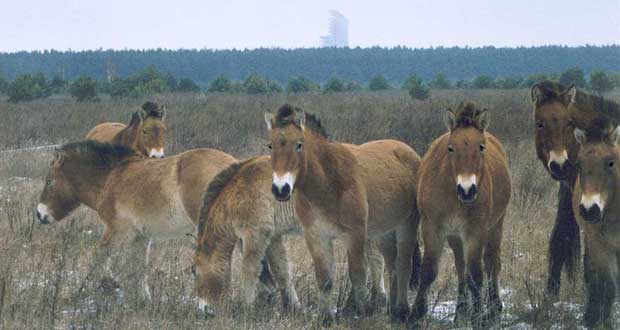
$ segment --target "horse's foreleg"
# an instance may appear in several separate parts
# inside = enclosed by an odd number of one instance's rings
[[[482,310],[481,292],[483,283],[482,260],[482,256],[485,238],[480,235],[472,235],[469,237],[465,237],[464,248],[465,246],[466,274],[465,276],[467,285],[471,294],[472,308],[472,312],[471,319],[474,324],[482,321],[481,317],[483,309]]]
[[[462,241],[460,237],[452,236],[448,236],[448,243],[453,252],[458,282],[458,293],[456,310],[454,322],[457,323],[463,320],[466,320],[469,309],[469,305],[467,291],[467,287],[465,277],[465,260]]]
[[[293,312],[302,308],[298,298],[295,288],[292,282],[289,266],[289,262],[283,240],[284,240],[284,236],[276,236],[272,241],[270,246],[267,250],[267,255],[272,271],[281,293],[283,306],[286,311]]]
[[[499,316],[503,308],[499,293],[499,289],[498,278],[502,268],[501,257],[502,224],[501,222],[500,222],[493,230],[490,234],[484,254],[484,263],[489,285],[488,288],[488,309],[489,317],[492,319]]]
[[[358,311],[364,314],[368,312],[368,300],[370,295],[367,285],[367,278],[368,262],[366,250],[366,239],[365,235],[360,235],[353,232],[348,238],[348,243],[347,252],[349,275],[353,289],[354,304]]]
[[[587,296],[584,320],[585,325],[589,328],[595,328],[602,326],[611,329],[611,319],[610,321],[611,308],[616,295],[616,290],[615,279],[618,275],[617,261],[615,253],[606,250],[608,249],[595,241],[589,241],[587,245],[589,258],[586,260],[590,263],[587,267],[590,273],[586,286]]]
[[[151,267],[152,255],[155,244],[153,240],[149,239],[147,243],[145,257],[145,269],[143,278],[142,283],[142,287],[143,297],[150,302],[151,298],[151,294],[150,289],[148,283],[148,274]]]
[[[313,259],[317,283],[319,291],[319,303],[320,317],[324,323],[329,324],[334,320],[337,312],[336,306],[332,295],[334,284],[333,277],[333,273],[335,266],[335,261],[333,247],[333,238],[323,236],[316,232],[311,228],[305,227],[304,232],[305,240]]]
[[[242,264],[241,279],[240,283],[241,287],[240,293],[243,306],[246,309],[250,308],[254,302],[256,298],[257,285],[259,276],[262,266],[261,260],[265,257],[265,251],[271,240],[271,231],[259,230],[258,231],[245,234],[242,238],[243,243],[242,250]]]

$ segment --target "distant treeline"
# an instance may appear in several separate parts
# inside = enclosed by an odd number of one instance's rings
[[[57,75],[49,79],[41,72],[34,74],[21,74],[11,81],[0,76],[0,94],[6,94],[11,102],[25,101],[48,97],[53,94],[70,94],[79,101],[96,101],[101,92],[112,97],[121,98],[139,97],[166,92],[208,92],[257,94],[286,92],[291,93],[318,92],[326,93],[368,91],[381,91],[393,89],[401,89],[407,91],[413,98],[422,100],[428,98],[432,89],[507,89],[528,88],[542,80],[555,80],[567,86],[574,84],[578,87],[601,93],[616,88],[620,88],[620,73],[610,72],[599,70],[593,71],[588,75],[581,69],[577,67],[570,68],[560,73],[538,73],[523,77],[518,76],[493,78],[487,75],[479,75],[469,80],[450,80],[441,72],[436,73],[430,81],[425,81],[416,74],[411,74],[403,81],[396,84],[390,83],[383,74],[374,75],[366,84],[333,76],[323,83],[313,81],[303,76],[293,76],[288,79],[286,85],[281,85],[278,81],[272,80],[255,73],[250,74],[242,80],[232,80],[224,75],[220,75],[211,80],[206,88],[202,89],[190,78],[178,79],[169,74],[162,72],[153,66],[149,66],[134,74],[123,78],[118,77],[101,80],[86,76],[80,76],[72,80],[66,80]]]
[[[392,84],[400,83],[413,74],[428,82],[440,71],[450,81],[470,80],[479,75],[494,77],[524,77],[541,72],[562,72],[572,67],[579,67],[587,74],[595,70],[620,72],[620,45],[604,46],[564,47],[560,46],[506,48],[485,47],[479,48],[444,48],[414,49],[402,47],[390,48],[316,48],[294,49],[216,50],[120,50],[73,51],[61,52],[57,51],[0,53],[0,74],[11,80],[21,74],[42,72],[47,77],[59,76],[67,80],[72,80],[80,76],[88,76],[101,81],[110,77],[127,77],[151,65],[171,76],[189,78],[204,89],[215,77],[223,75],[233,80],[242,80],[254,73],[284,85],[291,76],[302,76],[319,83],[324,83],[334,76],[364,84],[380,73]]]

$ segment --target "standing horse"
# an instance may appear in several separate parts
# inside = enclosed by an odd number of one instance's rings
[[[417,215],[415,201],[416,174],[420,158],[409,146],[394,140],[373,141],[359,146],[346,145],[328,140],[324,129],[318,119],[288,105],[283,105],[275,116],[267,112],[265,118],[270,134],[272,177],[272,193],[278,201],[287,201],[293,196],[296,214],[304,229],[304,236],[314,262],[319,291],[319,309],[324,321],[329,322],[335,317],[336,309],[332,295],[334,284],[333,274],[335,266],[333,240],[337,237],[344,237],[346,244],[349,272],[353,288],[353,300],[358,310],[365,312],[368,304],[366,243],[368,239],[380,239],[394,235],[397,241],[389,249],[383,248],[388,270],[392,275],[389,301],[391,316],[396,319],[405,319],[409,311],[407,295],[412,266],[412,252],[416,243]]]
[[[82,203],[97,212],[105,227],[101,244],[106,253],[126,233],[134,233],[148,240],[136,240],[136,243],[146,242],[139,248],[146,248],[146,264],[148,264],[150,251],[152,246],[151,242],[185,237],[187,233],[193,233],[197,226],[204,195],[210,181],[221,171],[236,162],[235,158],[221,151],[210,149],[197,149],[161,160],[147,159],[126,146],[99,143],[92,141],[65,144],[56,151],[50,166],[36,212],[39,220],[43,225],[60,221]],[[146,276],[142,280],[144,298],[150,298]]]
[[[620,149],[617,142],[620,137],[620,127],[609,126],[605,124],[598,128],[591,127],[586,130],[575,129],[575,136],[581,147],[576,166],[578,174],[572,197],[573,203],[573,208],[584,234],[586,253],[584,276],[586,276],[586,304],[584,322],[588,328],[596,328],[601,326],[607,329],[613,329],[611,322],[611,309],[617,293],[619,283],[620,241],[620,169]]]
[[[86,140],[94,140],[100,142],[107,142],[124,145],[134,149],[143,154],[155,158],[164,158],[164,135],[166,128],[164,121],[165,113],[165,108],[153,102],[145,102],[140,109],[133,114],[129,125],[118,123],[103,123],[96,126],[86,135]]]
[[[423,159],[419,172],[417,203],[419,210],[424,249],[421,277],[410,320],[412,327],[427,313],[427,297],[429,288],[437,277],[438,265],[446,239],[454,254],[458,280],[458,297],[455,321],[467,317],[469,306],[466,289],[470,291],[473,308],[470,319],[476,324],[481,320],[482,312],[481,290],[483,283],[482,258],[488,278],[489,319],[498,316],[502,309],[498,288],[498,278],[501,268],[500,254],[503,222],[511,194],[511,183],[506,155],[499,141],[491,134],[486,131],[489,123],[488,110],[478,110],[473,103],[462,103],[456,113],[448,110],[445,117],[445,123],[449,131],[433,142]]]
[[[266,256],[281,294],[284,308],[289,311],[299,309],[300,304],[292,282],[284,242],[286,234],[301,234],[301,228],[295,218],[292,203],[276,203],[270,191],[271,171],[269,156],[260,156],[232,165],[218,174],[209,185],[204,199],[198,231],[198,243],[195,256],[196,286],[199,299],[199,308],[209,314],[213,314],[215,305],[228,291],[231,274],[232,253],[236,243],[240,240],[242,259],[240,289],[242,304],[247,307],[254,302],[256,295],[256,286],[262,259]]]

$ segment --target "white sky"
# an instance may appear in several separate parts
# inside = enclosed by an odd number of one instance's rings
[[[505,46],[611,44],[620,44],[620,0],[456,0],[452,1],[432,0],[385,0],[381,1],[353,0],[255,0],[178,0],[174,1],[152,0],[0,0],[0,51],[56,49],[61,50],[144,48],[242,48],[275,47],[291,48],[319,46],[320,36],[327,32],[328,9],[335,9],[343,13],[349,20],[350,45],[363,47],[403,45],[413,47],[483,45]]]

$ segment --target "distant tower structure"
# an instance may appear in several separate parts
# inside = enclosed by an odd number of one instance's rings
[[[346,17],[339,12],[335,10],[329,10],[329,21],[328,36],[321,36],[321,47],[349,47],[348,36],[348,21]]]

